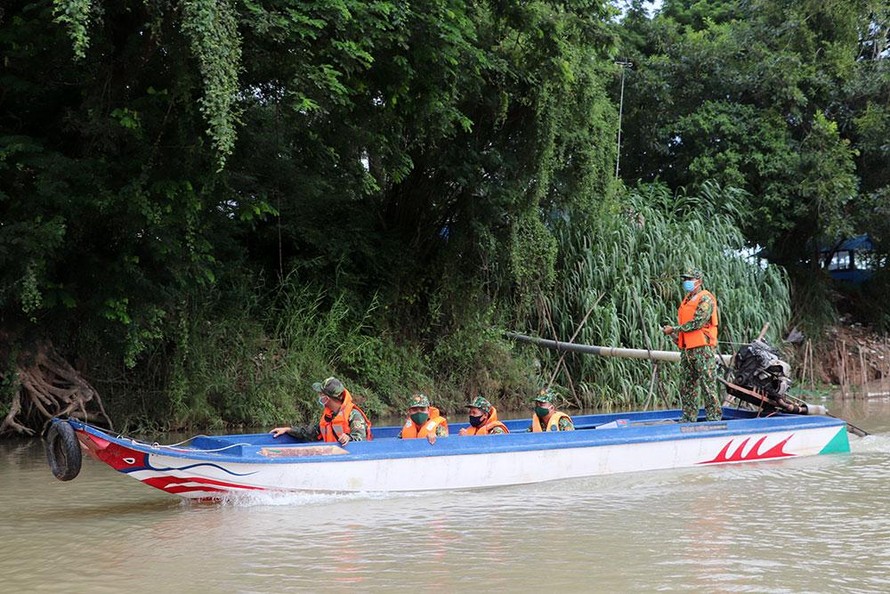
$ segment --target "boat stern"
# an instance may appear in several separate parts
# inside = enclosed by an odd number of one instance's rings
[[[850,453],[851,450],[849,441],[848,430],[846,426],[841,426],[834,436],[819,452],[819,454]]]

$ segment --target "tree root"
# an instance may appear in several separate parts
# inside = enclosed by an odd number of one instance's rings
[[[0,435],[12,433],[30,435],[35,435],[50,418],[57,416],[73,416],[83,420],[101,422],[111,429],[112,423],[106,413],[99,394],[65,359],[61,357],[49,341],[42,341],[32,351],[20,355],[16,361],[15,380],[18,386],[7,414],[0,425]]]

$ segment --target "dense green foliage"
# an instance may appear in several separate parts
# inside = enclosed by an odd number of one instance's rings
[[[114,417],[133,424],[273,423],[314,414],[317,407],[306,385],[333,372],[342,376],[375,415],[397,409],[410,390],[426,390],[450,410],[477,390],[513,404],[552,376],[554,359],[504,342],[502,328],[569,335],[592,307],[578,340],[627,346],[658,345],[657,326],[670,317],[679,295],[670,278],[686,263],[704,267],[724,306],[727,336],[742,341],[766,319],[779,329],[789,318],[786,281],[776,269],[748,263],[735,254],[745,246],[759,245],[791,271],[811,258],[814,242],[847,231],[868,231],[884,242],[888,197],[887,9],[877,2],[729,2],[668,2],[655,18],[646,17],[637,1],[624,16],[604,1],[318,0],[298,3],[282,0],[11,0],[0,11],[0,333],[24,351],[33,340],[49,339],[98,387]],[[648,367],[617,362],[572,361],[557,382],[584,405],[648,398]],[[636,63],[627,73],[621,174],[626,183],[663,181],[628,192],[615,177],[618,55]],[[827,294],[827,284],[817,280],[807,294]],[[1,385],[16,389],[6,372]]]
[[[610,197],[615,116],[604,88],[614,36],[607,22],[612,10],[600,2],[559,3],[369,2],[89,2],[15,2],[4,13],[0,41],[3,48],[0,266],[3,325],[20,338],[32,330],[99,367],[90,374],[104,392],[117,395],[115,360],[128,368],[121,392],[146,394],[120,406],[141,419],[171,418],[178,424],[220,416],[227,420],[270,420],[265,404],[252,404],[268,380],[299,387],[333,370],[363,384],[359,392],[395,403],[410,389],[434,384],[424,373],[454,379],[452,391],[502,388],[516,383],[507,345],[495,337],[494,323],[515,321],[505,304],[554,277],[555,243],[538,212],[558,208],[594,209]],[[267,351],[294,363],[249,376],[248,361]]]
[[[885,256],[888,252],[886,227],[880,215],[890,195],[888,128],[890,124],[890,71],[888,67],[890,8],[879,0],[834,1],[710,0],[697,2],[665,0],[661,12],[650,20],[639,2],[633,2],[622,28],[622,54],[635,63],[627,75],[627,95],[624,106],[627,153],[621,157],[623,177],[630,182],[660,179],[672,187],[693,187],[711,179],[747,191],[742,228],[749,243],[763,247],[768,258],[786,267],[796,288],[798,314],[813,323],[831,311],[825,278],[813,285],[812,277],[819,274],[818,249],[853,233],[871,232]]]

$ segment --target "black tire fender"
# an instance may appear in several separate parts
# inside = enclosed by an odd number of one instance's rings
[[[49,465],[54,476],[61,481],[70,481],[80,473],[82,462],[82,454],[79,442],[72,426],[66,421],[58,421],[52,423],[46,434],[46,452]]]

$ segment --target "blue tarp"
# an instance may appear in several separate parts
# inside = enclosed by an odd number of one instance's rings
[[[833,247],[823,247],[821,251],[824,259],[827,255],[832,255],[832,261],[828,267],[830,276],[836,280],[858,285],[870,279],[873,275],[873,271],[867,263],[868,259],[864,259],[856,253],[870,252],[874,251],[874,244],[868,234],[862,234],[842,241],[832,252]]]

